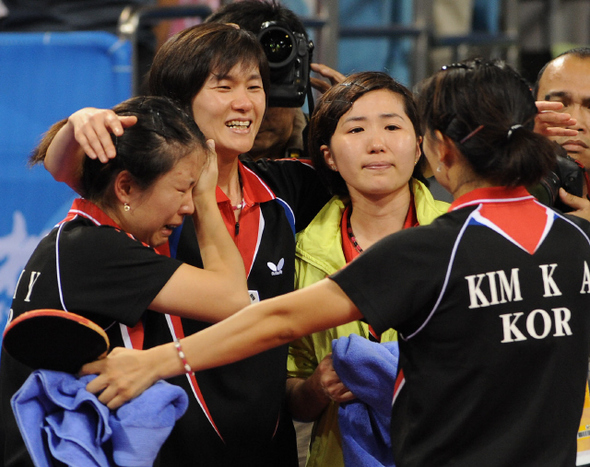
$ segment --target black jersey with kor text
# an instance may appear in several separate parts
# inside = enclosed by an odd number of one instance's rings
[[[476,190],[456,200],[449,212],[428,225],[406,230],[385,238],[331,278],[342,288],[377,332],[394,327],[400,334],[399,372],[393,397],[391,437],[397,466],[563,466],[575,466],[576,438],[583,406],[590,336],[590,224],[574,217],[561,215],[535,201],[524,189],[495,188]]]

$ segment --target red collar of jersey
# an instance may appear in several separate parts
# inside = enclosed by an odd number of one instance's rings
[[[111,219],[108,215],[92,202],[82,198],[78,198],[73,201],[72,206],[69,211],[67,216],[62,222],[66,222],[79,215],[89,219],[97,225],[106,225],[114,227],[119,230],[123,230],[116,222]]]
[[[266,202],[275,199],[276,197],[271,189],[252,171],[246,167],[238,160],[238,167],[243,193],[244,202],[249,206],[258,203]],[[231,202],[225,193],[217,186],[216,193],[217,204],[226,202],[231,204]]]
[[[131,233],[127,232],[123,229],[102,210],[92,202],[82,198],[76,198],[74,201],[65,219],[61,223],[67,222],[79,215],[88,219],[97,225],[102,226],[111,226],[122,232],[126,233],[131,239],[138,241]],[[139,242],[143,245],[149,248],[153,248],[144,242]]]
[[[343,212],[341,219],[341,232],[343,251],[347,263],[349,263],[361,253],[356,250],[348,232],[348,220],[351,213],[352,205],[348,204]],[[416,209],[414,202],[414,196],[412,192],[408,212],[402,230],[420,225],[417,219]]]
[[[484,203],[503,201],[520,201],[524,199],[531,199],[534,197],[522,186],[512,188],[501,186],[490,187],[475,189],[456,199],[450,206],[449,211],[451,211],[468,206]]]

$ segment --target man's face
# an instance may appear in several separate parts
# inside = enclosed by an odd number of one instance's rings
[[[293,134],[294,128],[295,114],[300,109],[294,108],[268,107],[261,125],[254,142],[251,152],[254,157],[259,157],[280,158],[284,157],[286,144]]]
[[[537,99],[562,102],[564,106],[561,111],[568,113],[577,120],[576,124],[567,128],[577,130],[578,135],[574,137],[566,136],[558,136],[550,137],[551,140],[555,141],[563,147],[571,157],[579,161],[590,171],[590,58],[579,58],[573,55],[566,55],[556,59],[548,65],[539,82]]]

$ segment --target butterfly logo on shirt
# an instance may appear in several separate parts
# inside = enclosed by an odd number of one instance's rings
[[[282,270],[282,269],[284,265],[284,258],[281,258],[276,265],[272,262],[267,262],[267,265],[271,271],[271,275],[274,276],[281,275],[283,271]]]

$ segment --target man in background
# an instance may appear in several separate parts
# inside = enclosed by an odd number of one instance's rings
[[[580,47],[565,52],[549,62],[540,70],[534,90],[537,101],[557,102],[564,106],[559,109],[555,109],[555,111],[569,114],[572,120],[563,122],[564,129],[569,131],[557,134],[548,132],[548,137],[563,147],[569,156],[581,163],[586,169],[590,171],[590,79],[590,47]]]

